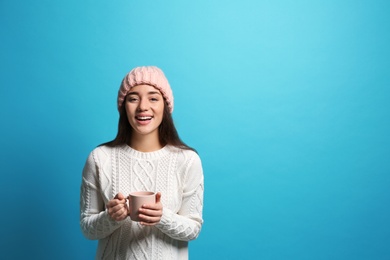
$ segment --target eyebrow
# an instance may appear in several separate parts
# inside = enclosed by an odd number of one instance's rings
[[[146,94],[150,95],[157,94],[161,95],[162,94],[158,91],[150,91]],[[126,95],[139,95],[139,92],[133,91],[134,92],[130,92]]]

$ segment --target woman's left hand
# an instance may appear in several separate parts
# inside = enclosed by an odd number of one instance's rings
[[[161,194],[159,191],[156,195],[156,203],[154,204],[146,204],[142,206],[139,210],[139,216],[140,224],[147,226],[153,226],[159,223],[161,219],[163,211],[163,207],[161,201]]]

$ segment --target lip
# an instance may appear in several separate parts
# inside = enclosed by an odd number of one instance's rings
[[[148,118],[152,119],[154,117],[152,115],[146,114],[139,114],[134,117],[138,120],[139,119],[148,119]]]
[[[149,124],[154,117],[152,115],[146,114],[139,114],[135,116],[135,119],[139,125],[145,125]]]
[[[141,114],[137,114],[134,116],[139,117],[152,117],[154,116],[150,114],[140,113]]]

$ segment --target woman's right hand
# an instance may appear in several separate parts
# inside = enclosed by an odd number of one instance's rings
[[[106,207],[111,218],[116,221],[120,221],[125,219],[128,215],[128,207],[126,202],[126,198],[122,193],[118,193],[115,197],[115,198],[109,201]]]

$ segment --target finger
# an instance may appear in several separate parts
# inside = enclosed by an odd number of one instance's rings
[[[160,203],[161,198],[161,194],[159,191],[156,195],[156,203]]]
[[[162,210],[163,207],[161,203],[156,203],[158,204],[148,204],[142,205],[141,209],[151,210],[156,211]]]
[[[120,203],[125,204],[127,202],[127,198],[121,193],[118,193],[115,197],[114,199],[117,199]]]
[[[117,213],[118,212],[127,211],[127,205],[119,204],[117,205],[116,205],[112,207],[108,207],[108,211],[110,215],[113,215]]]
[[[112,219],[116,221],[121,221],[127,218],[127,214],[123,214],[123,215],[113,217]]]
[[[114,218],[116,217],[117,213],[120,209],[110,208],[108,208],[108,212],[111,217]]]
[[[116,219],[117,217],[117,221],[119,221],[124,220],[127,216],[127,212],[125,208],[122,213],[118,215],[117,215]]]
[[[120,192],[114,197],[119,200],[123,200],[126,199],[124,195]]]
[[[117,204],[119,205],[116,205],[108,209],[111,210],[112,212],[116,212],[122,209],[127,208],[127,205],[121,204]]]
[[[162,217],[153,217],[147,216],[140,214],[139,216],[140,224],[144,225],[149,226],[155,225],[160,222],[161,218]]]
[[[114,200],[110,200],[107,204],[106,207],[109,208],[113,207],[119,204],[120,204],[118,200],[116,199],[112,199]]]
[[[139,211],[141,214],[152,217],[161,217],[162,213],[162,208],[155,209],[141,208],[140,207]]]
[[[111,211],[111,212],[110,216],[115,220],[121,220],[127,217],[127,209],[126,207],[122,207],[118,209],[115,209],[115,211]]]
[[[126,203],[127,198],[121,193],[118,193],[113,199],[108,202],[111,203],[122,203],[122,204]]]
[[[122,200],[114,199],[110,201],[109,201],[106,206],[108,208],[112,208],[116,206],[122,206],[127,205],[126,202],[126,200],[120,201]]]
[[[121,210],[117,211],[112,214],[112,218],[116,220],[118,220],[122,217],[120,216],[123,216],[125,212],[122,208]]]
[[[142,205],[142,208],[145,208],[155,210],[161,210],[163,206],[162,207],[161,200],[161,194],[159,191],[156,195],[156,203],[154,204],[146,204]]]

